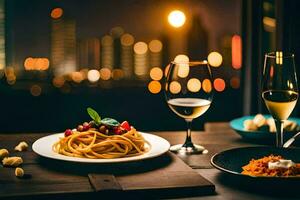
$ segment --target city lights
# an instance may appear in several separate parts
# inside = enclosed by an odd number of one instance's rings
[[[235,69],[240,69],[242,64],[242,41],[240,36],[238,35],[234,35],[232,38],[232,67]]]
[[[36,85],[32,85],[30,89],[30,93],[34,96],[40,96],[42,92],[42,88],[38,85],[34,84]]]
[[[196,92],[200,91],[201,87],[201,83],[199,79],[195,78],[193,78],[189,80],[187,84],[187,86],[188,90],[192,92]]]
[[[111,70],[108,68],[104,68],[100,69],[100,78],[103,80],[109,80],[111,77]]]
[[[137,54],[144,54],[148,51],[148,47],[146,43],[144,42],[137,42],[134,46],[134,52]]]
[[[238,77],[232,77],[230,80],[230,84],[232,88],[237,89],[240,87],[240,78]]]
[[[151,81],[148,85],[148,89],[151,93],[156,94],[160,92],[161,90],[161,86],[160,82],[156,81]]]
[[[51,12],[51,16],[53,19],[57,19],[61,17],[63,14],[63,9],[61,8],[54,8]]]
[[[220,78],[216,78],[214,81],[214,87],[216,91],[221,92],[225,90],[225,87],[226,85],[224,80]]]
[[[162,69],[158,67],[155,67],[150,70],[150,75],[151,79],[156,80],[157,80],[157,81],[162,79],[163,75],[163,73]]]
[[[134,41],[134,37],[130,34],[127,33],[121,36],[121,44],[124,46],[129,46],[133,45]]]
[[[154,53],[158,53],[158,52],[162,51],[162,46],[163,48],[162,42],[158,40],[152,40],[149,44],[149,50]]]
[[[179,10],[175,10],[171,12],[168,16],[168,21],[173,27],[178,28],[184,25],[184,24],[186,20],[185,14],[181,11]]]
[[[98,70],[89,70],[87,76],[88,80],[93,83],[98,81],[100,77],[100,74]]]
[[[54,77],[52,81],[52,83],[55,87],[59,88],[63,86],[65,82],[65,81],[64,77],[60,76],[61,77]]]
[[[79,83],[84,80],[84,78],[81,72],[72,72],[71,75],[72,80],[77,83]]]
[[[103,67],[106,67],[112,69],[114,64],[114,46],[113,48],[114,42],[113,37],[109,35],[106,35],[102,37],[101,42],[102,47],[101,48],[101,63]]]
[[[219,67],[222,63],[223,59],[221,54],[217,52],[211,52],[208,56],[208,61],[209,65],[215,67]]]
[[[146,78],[149,72],[148,70],[149,65],[148,52],[148,45],[144,42],[137,42],[134,46],[134,72],[138,77],[143,79]]]
[[[43,71],[48,69],[50,64],[49,59],[47,58],[35,58],[29,57],[25,59],[24,64],[25,70],[39,70]]]
[[[15,71],[13,67],[6,67],[5,70],[5,74],[7,83],[10,85],[12,85],[16,83],[16,76]]]
[[[203,89],[206,93],[210,93],[212,90],[212,84],[210,80],[208,79],[204,79],[202,83],[202,87]]]
[[[110,32],[110,35],[114,38],[120,38],[122,34],[123,36],[124,32],[124,29],[122,27],[118,26],[117,27],[113,27]]]
[[[276,28],[276,19],[274,18],[268,17],[264,16],[266,17],[263,17],[263,21],[264,29],[269,32],[274,32]]]
[[[180,83],[176,81],[172,81],[169,86],[169,89],[172,94],[177,94],[181,91],[181,87]]]
[[[114,69],[112,72],[112,79],[117,80],[119,80],[123,78],[124,77],[124,73],[122,69]]]
[[[181,54],[175,57],[174,62],[176,62],[176,65],[178,65],[178,76],[182,78],[184,78],[188,76],[189,72],[189,66],[188,61],[189,63],[189,57],[185,55]]]

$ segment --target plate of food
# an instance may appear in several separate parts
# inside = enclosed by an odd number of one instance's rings
[[[258,114],[254,116],[246,116],[232,120],[230,123],[231,128],[235,130],[241,136],[246,139],[261,140],[270,139],[272,140],[269,141],[273,141],[272,139],[275,139],[276,134],[276,130],[275,123],[271,115],[266,115]],[[289,138],[291,137],[296,133],[300,131],[300,119],[298,118],[290,118],[284,122],[284,130],[285,138]]]
[[[159,156],[169,151],[170,145],[168,141],[158,136],[152,134],[140,132],[138,131],[126,121],[120,123],[116,120],[111,118],[101,118],[97,112],[90,107],[86,110],[92,119],[92,121],[78,125],[76,129],[68,129],[63,133],[54,134],[43,137],[33,143],[32,148],[34,152],[43,157],[60,160],[77,162],[94,163],[109,163],[126,162],[147,159]]]
[[[216,154],[211,158],[211,164],[216,168],[224,172],[236,175],[254,178],[271,178],[282,179],[287,178],[300,179],[300,148],[284,148],[266,147],[260,146],[258,147],[246,147],[230,149]]]

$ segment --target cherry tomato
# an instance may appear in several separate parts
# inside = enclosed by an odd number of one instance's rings
[[[87,125],[83,125],[83,131],[86,131],[90,129],[90,125],[89,124]]]
[[[88,122],[84,122],[83,125],[83,131],[86,131],[90,129],[91,127],[89,123]]]
[[[126,131],[130,131],[131,129],[131,127],[129,123],[127,122],[129,121],[124,121],[121,123],[121,127],[125,129]]]
[[[65,137],[67,137],[71,135],[72,135],[72,130],[70,129],[66,129],[64,135],[65,133]]]

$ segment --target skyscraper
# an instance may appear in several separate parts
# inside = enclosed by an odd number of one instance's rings
[[[72,72],[76,70],[76,30],[75,21],[71,19],[67,19],[63,18],[63,10],[60,8],[54,8],[51,13],[52,21],[51,44],[51,65],[53,69],[54,75],[59,76],[67,74]]]
[[[100,68],[101,64],[100,63],[100,40],[97,38],[90,38],[86,39],[81,39],[78,43],[77,55],[78,61],[77,67],[82,68],[90,68],[95,69]]]

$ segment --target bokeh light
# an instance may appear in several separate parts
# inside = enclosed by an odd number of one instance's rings
[[[183,62],[189,62],[189,57],[188,56],[183,54],[180,54],[176,56],[174,60],[174,62],[180,62],[178,63]]]
[[[202,86],[203,90],[207,93],[210,93],[212,90],[212,84],[210,80],[208,79],[204,79],[202,82]]]
[[[134,37],[130,34],[127,33],[121,36],[121,44],[124,46],[129,46],[133,45],[134,41]]]
[[[154,53],[158,53],[162,51],[162,46],[163,48],[162,42],[158,40],[152,40],[149,44],[149,50]]]
[[[113,44],[113,40],[112,36],[106,35],[102,37],[101,41],[102,45],[104,45],[108,46]]]
[[[60,76],[58,77],[54,77],[52,81],[52,83],[55,87],[59,88],[63,86],[65,82],[65,81],[64,77]]]
[[[222,63],[223,59],[221,54],[217,52],[211,52],[208,56],[208,61],[209,65],[213,66],[214,67],[219,67]]]
[[[201,83],[199,79],[196,78],[192,78],[188,81],[187,86],[188,90],[192,92],[196,92],[200,91],[201,87]]]
[[[161,83],[158,81],[151,81],[148,85],[148,89],[151,93],[156,94],[160,92],[161,90]]]
[[[89,70],[87,76],[88,80],[93,83],[98,81],[100,77],[100,74],[98,70]]]
[[[148,50],[148,45],[144,42],[137,42],[134,46],[134,52],[137,54],[145,54]]]
[[[163,72],[161,68],[157,67],[155,67],[150,70],[150,75],[151,79],[156,80],[161,80],[163,76]]]
[[[242,65],[242,41],[240,36],[238,35],[234,35],[232,38],[232,67],[235,69],[240,69]]]
[[[38,85],[34,84],[36,85],[32,85],[30,89],[30,93],[34,96],[40,96],[42,92],[42,88]]]
[[[48,69],[50,64],[50,62],[48,58],[35,58],[29,57],[25,59],[24,64],[25,70],[39,70],[43,71]]]
[[[33,58],[31,57],[29,57],[25,59],[24,64],[25,69],[27,70],[31,69],[34,65],[34,61],[35,62]]]
[[[84,80],[84,77],[81,72],[72,72],[71,75],[72,80],[77,83],[79,83]]]
[[[114,27],[113,27],[110,32],[111,36],[113,36],[115,38],[120,38],[122,34],[123,36],[124,32],[124,29],[122,27],[118,26]]]
[[[6,80],[9,85],[12,85],[16,83],[16,76],[15,71],[13,67],[6,67],[5,69],[5,73],[4,71],[6,78]]]
[[[100,69],[100,76],[102,80],[109,80],[111,77],[111,70],[108,68],[104,68]]]
[[[184,78],[188,76],[189,72],[189,66],[188,61],[189,63],[189,57],[186,55],[182,54],[175,56],[174,62],[176,62],[178,66],[178,76],[182,78]]]
[[[63,14],[63,9],[61,8],[54,8],[51,12],[51,16],[53,19],[57,19],[61,17]]]
[[[112,79],[117,80],[119,80],[123,78],[124,76],[124,71],[121,69],[114,69],[112,72]]]
[[[230,84],[232,88],[237,89],[240,87],[240,78],[238,77],[232,77],[230,80]]]
[[[176,81],[172,81],[169,86],[169,88],[170,92],[174,94],[178,94],[181,90],[181,86],[179,82]]]
[[[175,10],[170,13],[169,13],[168,17],[168,21],[173,27],[178,28],[184,25],[184,24],[186,20],[185,14],[181,11],[179,10]]]
[[[213,85],[214,83],[214,87],[216,91],[221,92],[225,90],[226,85],[224,80],[220,78],[217,78],[215,79]]]

